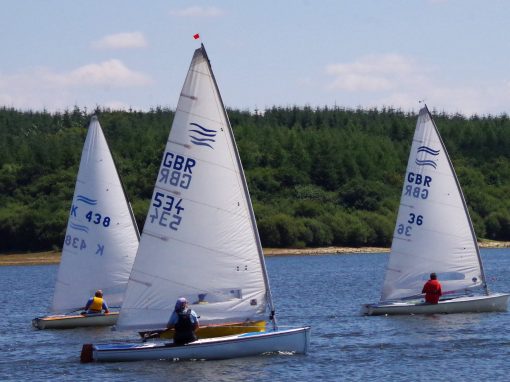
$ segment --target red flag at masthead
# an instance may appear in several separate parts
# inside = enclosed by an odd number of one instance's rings
[[[197,32],[197,34],[194,34],[193,38],[195,39],[195,40],[200,38],[200,36]]]

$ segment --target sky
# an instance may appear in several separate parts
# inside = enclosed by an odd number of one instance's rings
[[[194,50],[204,43],[225,104],[229,108],[253,111],[276,107],[299,106],[356,108],[389,107],[417,112],[423,99],[431,110],[467,115],[510,114],[510,0],[226,0],[222,1],[166,0],[0,0],[0,106],[25,110],[65,111],[75,107],[146,110],[158,107],[175,108]],[[200,33],[200,40],[192,39],[195,33]]]

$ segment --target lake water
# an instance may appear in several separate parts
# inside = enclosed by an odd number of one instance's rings
[[[510,313],[492,313],[389,317],[364,317],[359,314],[361,304],[378,301],[387,254],[339,255],[280,257],[267,258],[267,265],[280,327],[312,325],[311,347],[308,355],[271,355],[232,360],[184,362],[156,361],[80,364],[79,359],[82,344],[137,337],[132,333],[112,332],[110,328],[98,328],[63,330],[36,330],[31,327],[31,318],[46,314],[52,297],[57,265],[0,267],[0,313],[0,381],[82,380],[115,381],[310,381],[318,379],[322,381],[417,381],[440,380],[456,381],[479,380],[506,381],[510,378],[507,366],[510,361]],[[510,249],[481,250],[490,290],[501,292],[510,292]]]

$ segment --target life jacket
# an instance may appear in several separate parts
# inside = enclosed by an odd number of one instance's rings
[[[176,325],[175,323],[174,344],[181,345],[197,340],[194,330],[194,324],[191,318],[191,309],[190,309],[177,312],[178,318]]]
[[[438,303],[439,299],[442,294],[441,286],[438,280],[429,280],[425,285],[422,292],[426,294],[425,299],[427,303],[436,304]]]
[[[102,312],[103,298],[93,296],[93,301],[89,307],[89,309],[87,310],[98,312]]]

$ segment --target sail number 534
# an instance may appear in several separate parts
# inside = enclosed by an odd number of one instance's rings
[[[180,214],[184,209],[181,205],[182,199],[177,200],[174,196],[160,192],[156,192],[154,196],[154,200],[152,204],[153,212],[149,216],[151,219],[151,223],[157,222],[160,226],[168,227],[173,230],[177,230],[182,218]]]

